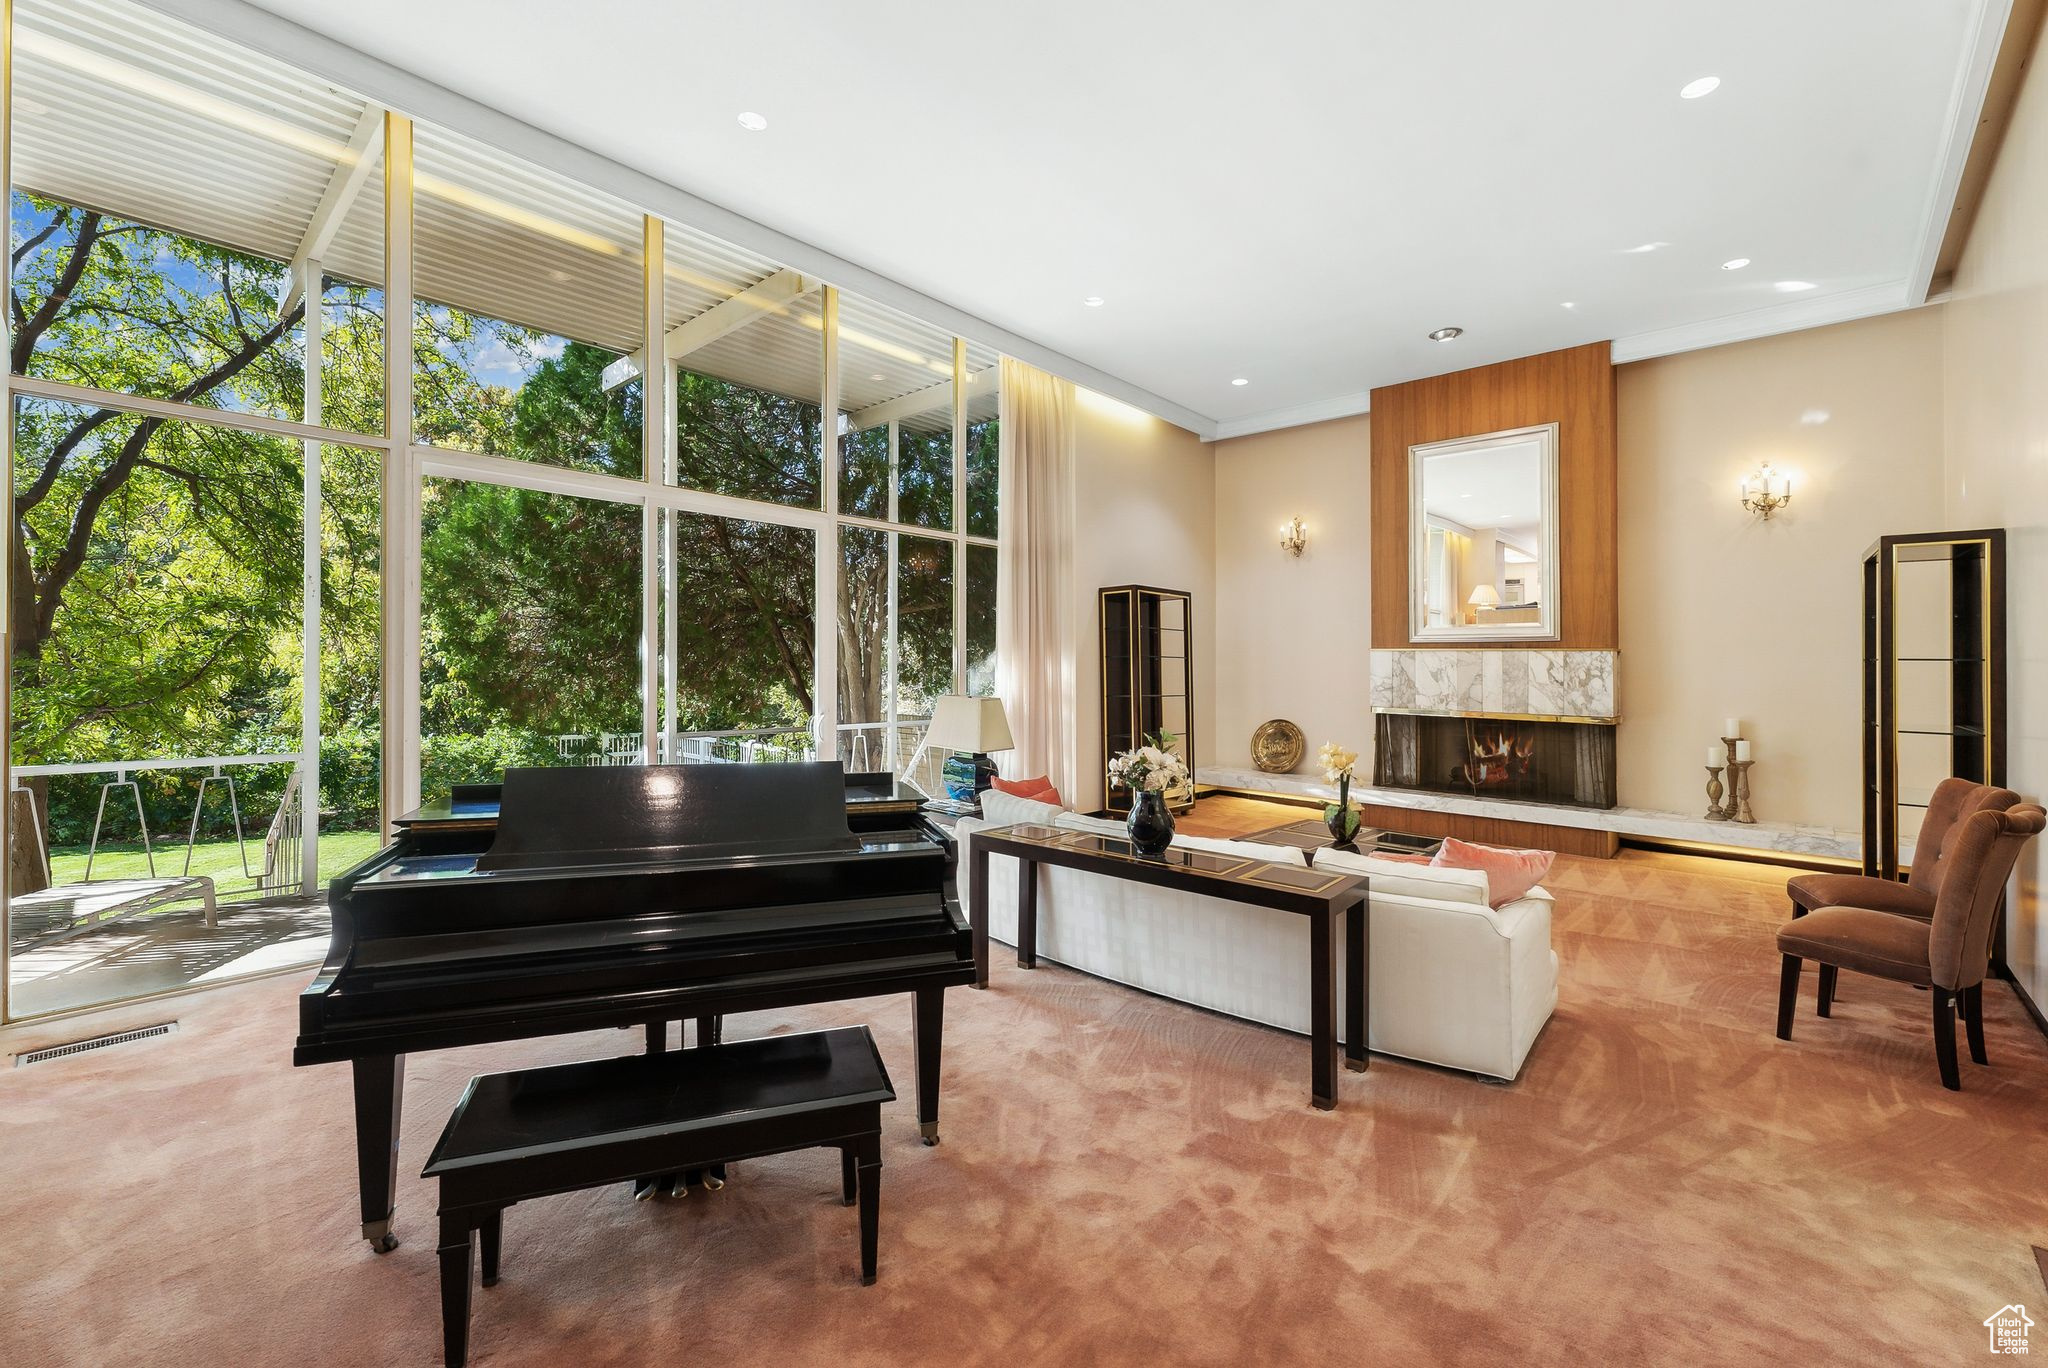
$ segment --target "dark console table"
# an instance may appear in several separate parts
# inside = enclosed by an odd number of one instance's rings
[[[1125,840],[1047,826],[1027,824],[975,832],[970,841],[969,894],[977,988],[987,988],[990,960],[987,911],[988,861],[992,853],[1016,857],[1019,866],[1017,960],[1020,969],[1036,968],[1037,869],[1044,864],[1304,915],[1311,921],[1309,981],[1311,1008],[1312,1102],[1318,1109],[1334,1109],[1337,1104],[1334,931],[1340,919],[1345,926],[1345,1065],[1354,1072],[1367,1070],[1369,905],[1367,878],[1236,856],[1171,848],[1159,857],[1139,856]]]

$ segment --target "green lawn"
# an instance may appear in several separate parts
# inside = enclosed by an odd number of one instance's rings
[[[253,881],[244,877],[235,841],[200,842],[192,851],[191,873],[213,876],[220,896],[233,896],[249,889]],[[319,870],[322,883],[375,852],[382,843],[374,831],[323,832],[319,841]],[[146,876],[150,871],[140,842],[102,843],[91,867],[94,880]],[[86,847],[60,847],[51,852],[53,882],[60,885],[84,880],[87,860]],[[182,841],[159,839],[153,843],[157,876],[175,876],[183,871],[186,851]],[[257,833],[245,844],[251,873],[260,875],[263,850],[262,834]]]

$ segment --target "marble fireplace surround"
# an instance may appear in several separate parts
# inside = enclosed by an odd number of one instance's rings
[[[1370,651],[1370,701],[1373,708],[1528,716],[1617,720],[1616,683],[1618,652],[1605,650],[1399,648]]]

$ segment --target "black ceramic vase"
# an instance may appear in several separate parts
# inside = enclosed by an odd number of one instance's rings
[[[1127,823],[1128,836],[1135,853],[1148,856],[1156,856],[1166,851],[1174,832],[1174,822],[1161,791],[1141,790],[1134,793]]]

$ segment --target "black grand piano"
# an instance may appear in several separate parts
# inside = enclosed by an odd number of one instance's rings
[[[364,1237],[382,1252],[392,1247],[404,1055],[419,1051],[602,1028],[646,1026],[649,1050],[666,1048],[666,1022],[695,1019],[699,1042],[716,1039],[721,1014],[906,992],[914,997],[918,1115],[925,1144],[936,1143],[944,988],[974,980],[971,939],[953,894],[950,848],[918,817],[917,794],[898,792],[888,775],[846,775],[838,763],[511,769],[501,785],[459,785],[446,805],[400,818],[395,842],[331,882],[331,951],[303,996],[294,1064],[352,1063]]]

